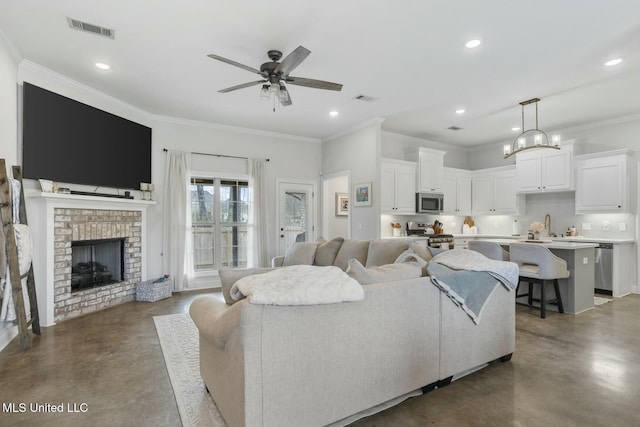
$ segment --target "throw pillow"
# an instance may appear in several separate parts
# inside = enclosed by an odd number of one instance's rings
[[[316,252],[319,244],[315,242],[298,242],[293,244],[293,245],[286,254],[282,266],[300,265],[313,265]]]
[[[410,247],[417,255],[427,262],[430,261],[433,256],[432,254],[426,246],[416,243],[411,243]]]
[[[407,263],[389,264],[381,266],[368,267],[364,267],[361,262],[356,259],[350,259],[348,262],[348,267],[346,271],[347,275],[353,278],[363,285],[417,278],[421,277],[422,273],[422,269],[415,263]]]
[[[225,301],[228,305],[231,305],[238,301],[231,298],[230,293],[230,289],[236,281],[246,276],[261,274],[274,270],[274,268],[248,268],[244,269],[220,269],[219,274],[223,296]]]
[[[428,276],[427,271],[428,261],[426,261],[414,252],[413,249],[409,248],[398,257],[395,261],[395,263],[412,263],[417,265],[421,268],[422,276]]]
[[[409,242],[405,241],[396,241],[388,239],[371,241],[369,245],[366,263],[366,267],[386,265],[394,263],[398,256],[409,248]]]
[[[345,239],[341,237],[337,237],[329,241],[320,242],[315,255],[314,264],[318,266],[333,266],[336,257]]]
[[[345,271],[347,270],[349,260],[354,258],[361,262],[362,265],[366,264],[369,242],[368,240],[363,241],[348,239],[346,239],[341,246],[333,264]]]

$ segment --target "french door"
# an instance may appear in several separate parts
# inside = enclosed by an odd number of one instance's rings
[[[278,182],[278,255],[284,255],[291,246],[297,242],[314,241],[315,223],[315,190],[316,184],[308,182],[296,182],[283,180]]]

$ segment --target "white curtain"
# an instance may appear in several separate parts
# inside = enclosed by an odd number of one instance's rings
[[[268,212],[266,182],[264,175],[266,160],[248,159],[249,185],[249,204],[248,227],[248,267],[266,267],[270,265],[270,261],[268,251]]]
[[[195,285],[193,278],[193,248],[191,236],[191,201],[189,188],[190,182],[190,153],[169,150],[166,157],[165,168],[163,222],[163,263],[164,271],[174,279],[174,291],[189,289]]]

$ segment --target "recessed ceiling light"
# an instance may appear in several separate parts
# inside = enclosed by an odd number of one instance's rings
[[[465,109],[457,109],[456,112],[457,114],[461,114],[465,113]]]
[[[517,127],[512,127],[511,131],[512,130],[513,131],[518,131],[522,128],[515,126]]]
[[[478,47],[481,43],[481,41],[477,39],[476,39],[468,41],[465,45],[465,47],[470,48],[474,48]]]
[[[616,58],[611,60],[610,60],[604,63],[606,64],[603,65],[608,66],[613,66],[621,63],[622,61],[622,59],[620,58]]]
[[[339,112],[337,111],[330,111],[329,114],[331,117],[335,117],[339,115]]]
[[[98,62],[94,64],[96,67],[102,70],[109,70],[111,68],[108,64],[100,62]]]

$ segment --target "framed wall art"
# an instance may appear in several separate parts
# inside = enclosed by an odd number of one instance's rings
[[[335,216],[348,216],[349,208],[349,198],[347,193],[335,193]]]
[[[362,206],[371,206],[372,203],[371,198],[371,187],[372,185],[370,181],[366,183],[360,183],[354,185],[353,200],[353,207]]]

